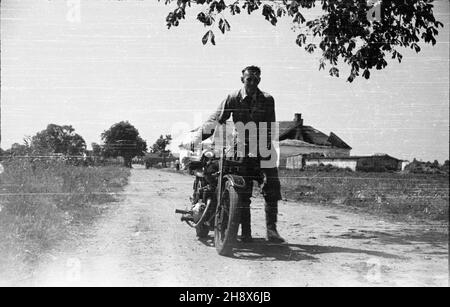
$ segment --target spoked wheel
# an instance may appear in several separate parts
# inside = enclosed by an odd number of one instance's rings
[[[200,192],[203,186],[203,183],[201,179],[197,177],[195,181],[194,182],[194,188],[193,186],[195,193],[194,192],[193,204],[195,204],[200,198]],[[209,227],[203,224],[202,224],[197,227],[196,228],[196,234],[199,239],[206,238],[208,237],[209,230]]]
[[[239,202],[239,196],[236,190],[229,181],[227,181],[221,196],[221,202],[218,206],[215,219],[215,246],[218,253],[225,256],[232,254],[232,250],[235,243],[238,231],[240,219]]]
[[[192,205],[196,204],[202,196],[202,189],[204,185],[204,184],[203,180],[197,177],[194,182],[194,195],[192,199]],[[207,238],[209,233],[210,227],[206,225],[202,223],[194,228],[197,235],[197,238],[202,239]],[[205,208],[205,210],[204,214],[209,214],[207,213]],[[208,202],[208,200],[205,201]],[[194,221],[197,222],[199,221]]]

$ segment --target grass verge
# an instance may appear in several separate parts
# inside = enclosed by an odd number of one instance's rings
[[[110,203],[116,201],[115,194],[126,185],[130,173],[129,169],[116,166],[98,167],[83,167],[68,165],[60,161],[43,161],[33,162],[23,159],[14,159],[2,162],[5,170],[0,176],[0,273],[1,279],[7,279],[9,274],[27,274],[40,259],[42,255],[58,242],[68,236],[69,230],[72,226],[82,224],[89,224],[107,209]]]
[[[323,204],[323,205],[350,209],[354,209],[379,215],[389,215],[397,219],[409,219],[414,218],[449,222],[449,176],[444,174],[426,174],[378,172],[374,173],[356,172],[339,169],[327,169],[323,170],[292,170],[280,169],[279,174],[283,199],[289,200]],[[187,171],[168,169],[160,169],[163,171],[176,173],[191,176]],[[258,188],[254,185],[254,196],[260,196]]]
[[[350,172],[343,171],[339,172],[326,172],[291,170],[280,170],[280,178],[283,196],[288,199],[298,201],[316,202],[334,206],[344,206],[350,208],[356,208],[373,213],[390,214],[398,217],[427,219],[432,220],[448,221],[449,213],[449,175],[412,174],[390,173],[372,173]]]

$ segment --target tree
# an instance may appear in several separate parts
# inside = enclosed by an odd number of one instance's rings
[[[88,159],[89,163],[96,164],[99,162],[103,162],[104,160],[105,155],[104,150],[101,145],[98,144],[93,142],[94,143],[91,143],[92,152],[91,150],[88,154]]]
[[[170,154],[170,150],[166,150],[166,148],[170,143],[172,139],[171,135],[166,135],[164,138],[162,134],[152,146],[151,152],[154,153],[158,153],[163,159],[163,166],[166,167],[166,163],[165,158]]]
[[[445,160],[442,166],[442,170],[446,173],[449,174],[450,170],[450,165],[449,160]]]
[[[437,168],[441,167],[440,166],[438,161],[436,160],[434,160],[433,164],[432,162],[432,167]]]
[[[92,150],[92,154],[94,157],[98,157],[103,155],[103,151],[101,145],[100,145],[96,143],[91,143]]]
[[[10,150],[9,148],[8,153],[14,156],[25,156],[29,154],[30,152],[30,148],[26,145],[17,143],[13,143],[15,144],[12,144]]]
[[[274,1],[252,0],[237,0],[228,4],[223,0],[177,0],[175,9],[169,13],[166,19],[168,28],[179,25],[180,20],[185,18],[187,9],[194,6],[201,7],[202,11],[197,14],[197,20],[209,28],[202,39],[203,44],[210,42],[215,46],[215,35],[212,29],[216,26],[224,34],[232,28],[224,14],[238,15],[245,10],[249,15],[260,10],[263,17],[275,27],[279,18],[287,17],[292,19],[293,30],[297,32],[296,44],[305,49],[309,53],[314,53],[316,49],[320,48],[322,55],[319,61],[319,69],[325,69],[326,64],[330,64],[329,75],[339,77],[338,61],[343,60],[350,68],[350,74],[347,79],[350,83],[362,72],[362,76],[369,80],[371,69],[382,70],[388,65],[386,59],[388,55],[401,62],[403,56],[396,47],[409,47],[418,53],[421,49],[418,43],[422,41],[435,45],[439,27],[443,27],[442,23],[436,20],[433,14],[433,0],[319,0],[286,0]],[[313,8],[320,2],[321,15],[307,21],[303,14],[305,11]],[[165,0],[166,6],[176,0]]]
[[[132,158],[136,156],[143,156],[147,150],[147,143],[141,138],[137,129],[127,121],[122,121],[115,124],[101,134],[101,138],[104,143],[104,153],[105,157],[116,157],[121,156],[124,160],[124,165],[127,167],[131,167]]]
[[[75,133],[75,129],[69,125],[65,125],[61,126],[53,124],[49,124],[46,129],[39,132],[31,138],[30,145],[32,151],[37,154],[47,154],[60,153],[66,155],[82,155],[86,149],[86,144],[83,138],[79,134]]]

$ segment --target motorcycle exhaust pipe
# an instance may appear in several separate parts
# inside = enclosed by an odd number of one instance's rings
[[[185,210],[177,209],[176,208],[175,213],[180,214],[182,214],[181,219],[182,222],[186,222],[189,226],[193,227],[192,222],[193,222],[193,218],[192,214],[193,214],[192,210]]]
[[[186,214],[191,215],[193,214],[192,210],[186,210],[176,209],[175,212],[177,214]]]
[[[193,215],[192,217],[193,212],[190,210],[183,210],[177,209],[176,208],[175,213],[180,214],[182,214],[181,219],[182,222],[186,222],[190,227],[193,227]]]

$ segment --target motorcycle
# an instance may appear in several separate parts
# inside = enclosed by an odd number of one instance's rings
[[[227,152],[224,146],[218,155],[212,150],[204,150],[198,160],[191,161],[189,165],[189,170],[195,177],[193,185],[193,194],[190,199],[191,203],[191,210],[185,210],[176,209],[175,213],[182,214],[181,221],[185,222],[196,230],[196,234],[198,238],[206,238],[210,231],[214,231],[214,241],[215,247],[219,255],[227,256],[231,255],[236,242],[240,221],[240,195],[245,187],[246,182],[243,176],[239,175],[243,166],[242,162],[225,156]]]

